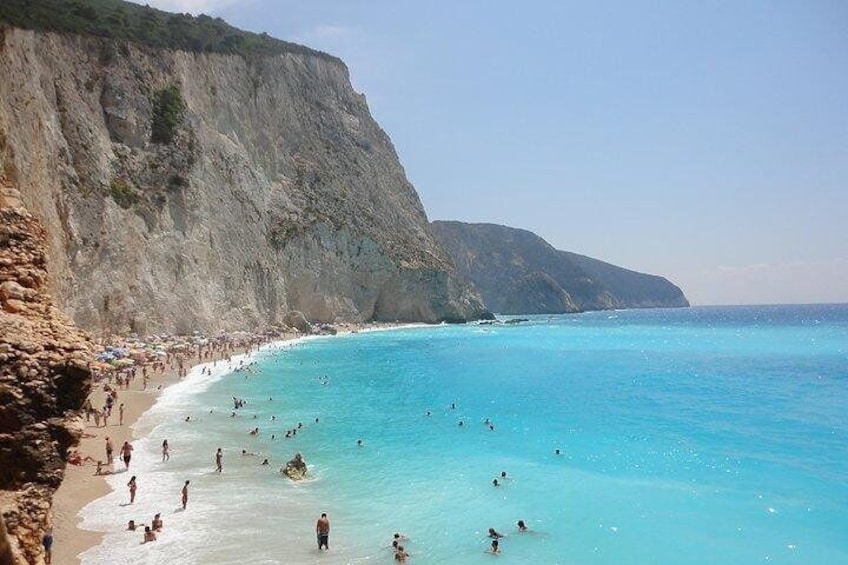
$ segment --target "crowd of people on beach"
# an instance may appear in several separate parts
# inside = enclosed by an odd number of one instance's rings
[[[88,428],[82,437],[94,438],[99,429],[125,426],[126,404],[118,400],[123,391],[136,390],[134,386],[140,376],[141,383],[137,390],[147,391],[151,378],[164,377],[168,372],[182,379],[192,364],[206,362],[230,361],[235,354],[255,351],[263,344],[279,337],[279,333],[254,334],[240,332],[236,335],[223,334],[215,337],[205,337],[196,332],[191,336],[152,336],[146,340],[155,346],[140,342],[137,338],[117,345],[104,345],[101,352],[90,363],[93,381],[92,394],[85,400],[82,410]],[[66,455],[67,463],[74,466],[95,465],[95,475],[108,475],[118,472],[115,468],[115,445],[111,435],[104,438],[104,459],[82,453],[77,449],[69,449]],[[130,519],[127,530],[145,527],[142,543],[155,541],[163,526],[160,514],[156,514],[149,527]],[[123,464],[123,472],[129,471],[134,449],[128,438],[119,446],[118,455]],[[139,478],[133,475],[127,484],[130,505],[135,503],[139,486]],[[181,490],[181,503],[184,510],[187,505],[190,480],[186,480]],[[170,448],[166,438],[162,445],[162,463],[170,460]],[[45,551],[52,551],[53,535],[51,530],[44,538]],[[94,406],[97,397],[102,398],[102,404]],[[117,362],[113,364],[106,363],[107,358]],[[221,466],[219,450],[219,472]],[[235,369],[244,369],[241,365]]]

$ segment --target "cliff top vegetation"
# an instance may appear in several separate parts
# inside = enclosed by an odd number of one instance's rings
[[[0,23],[6,23],[19,28],[96,36],[133,42],[153,47],[194,52],[210,52],[248,56],[271,56],[286,53],[306,54],[341,63],[337,57],[304,46],[276,39],[264,33],[258,34],[244,31],[227,24],[224,20],[210,16],[172,13],[120,0],[1,0],[0,5]]]

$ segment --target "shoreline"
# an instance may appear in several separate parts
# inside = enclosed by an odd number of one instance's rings
[[[85,462],[81,465],[66,463],[64,479],[54,494],[51,509],[55,543],[53,547],[53,562],[65,565],[81,565],[80,555],[102,543],[106,532],[83,529],[81,512],[89,504],[110,494],[114,490],[105,479],[109,474],[95,475],[96,462]],[[143,391],[141,375],[132,380],[129,390],[115,386],[119,393],[117,404],[125,404],[123,424],[118,424],[116,407],[108,426],[100,427],[80,416],[84,431],[79,443],[75,448],[83,457],[90,456],[96,460],[105,458],[105,438],[109,437],[116,448],[115,465],[119,465],[117,450],[126,439],[132,443],[141,438],[136,432],[135,427],[141,417],[153,407],[167,388],[188,378],[180,377],[178,367],[170,367],[161,374],[152,374],[147,389]],[[349,324],[343,325],[337,334],[312,334],[286,333],[251,346],[238,346],[228,352],[216,350],[210,358],[200,360],[193,356],[183,367],[187,375],[201,366],[212,366],[213,362],[225,360],[229,356],[234,360],[306,338],[332,337],[364,332],[388,330],[419,326],[419,324]],[[106,396],[102,382],[93,383],[89,397],[97,406],[102,405]]]
[[[110,474],[95,475],[96,463],[85,462],[82,466],[66,463],[64,479],[54,494],[52,505],[53,528],[54,532],[53,563],[81,565],[80,554],[102,543],[105,533],[82,528],[81,511],[90,503],[109,494],[113,491],[106,479]],[[116,449],[115,466],[119,464],[117,451],[124,440],[134,442],[140,438],[135,431],[135,426],[142,416],[154,406],[164,391],[172,385],[182,381],[185,377],[179,377],[179,367],[170,367],[161,374],[152,374],[147,389],[143,390],[143,380],[140,376],[133,380],[129,389],[116,388],[119,392],[118,404],[125,404],[123,425],[118,425],[116,408],[108,426],[100,427],[80,416],[85,429],[76,449],[83,457],[90,456],[97,460],[105,453],[105,438],[110,437]],[[285,334],[253,346],[236,346],[231,352],[217,351],[208,359],[197,359],[194,355],[183,367],[187,374],[200,366],[223,360],[228,356],[237,359],[249,353],[254,353],[268,347],[292,341],[306,336],[299,334]],[[102,382],[93,383],[89,398],[99,406],[106,397]]]

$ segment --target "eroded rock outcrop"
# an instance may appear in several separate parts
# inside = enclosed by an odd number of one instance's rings
[[[46,235],[39,221],[23,208],[17,192],[0,176],[0,508],[8,537],[0,542],[0,555],[7,544],[16,564],[43,564],[41,538],[48,524],[51,496],[62,480],[67,448],[77,442],[79,429],[65,422],[82,404],[90,388],[90,372],[87,365],[90,354],[91,341],[54,304],[46,289],[47,274]]]

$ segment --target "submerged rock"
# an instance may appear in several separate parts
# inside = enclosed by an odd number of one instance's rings
[[[290,460],[282,470],[282,473],[291,479],[297,481],[305,479],[307,474],[307,466],[302,456],[298,451],[292,460]]]

